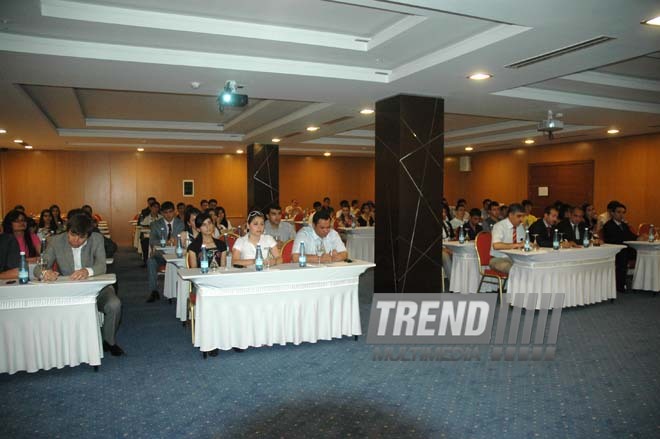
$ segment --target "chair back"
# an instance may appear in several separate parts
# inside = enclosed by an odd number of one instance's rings
[[[293,220],[294,220],[294,225],[293,223],[296,232],[298,232],[302,227],[302,225],[297,223],[303,221],[304,217],[304,213],[300,213],[296,215],[295,216]]]
[[[229,242],[224,243],[227,245],[228,249],[227,251],[232,251],[235,242],[238,238],[238,235],[233,233],[227,233],[227,241]],[[224,234],[220,236],[220,240],[224,242],[224,238]]]
[[[294,241],[295,240],[291,239],[287,241],[286,241],[283,246],[281,252],[281,256],[284,263],[291,263],[292,261],[292,253]]]
[[[490,262],[491,257],[490,253],[492,242],[492,236],[490,232],[482,231],[477,234],[475,238],[475,248],[477,253],[480,273],[483,275],[483,266],[488,266]]]
[[[648,223],[640,223],[638,229],[638,235],[648,234],[650,231],[650,224]]]

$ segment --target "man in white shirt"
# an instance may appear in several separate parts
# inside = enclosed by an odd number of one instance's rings
[[[524,245],[525,230],[522,223],[525,212],[521,204],[515,203],[510,205],[507,218],[498,222],[492,227],[491,232],[492,238],[490,267],[495,270],[506,273],[509,273],[513,261],[504,253],[500,250],[522,249]]]
[[[287,241],[295,238],[295,229],[289,222],[282,222],[282,210],[280,205],[272,205],[268,207],[267,216],[267,220],[265,223],[264,233],[273,237],[278,243]]]
[[[290,205],[286,207],[285,212],[288,218],[292,218],[296,216],[298,214],[303,212],[303,209],[299,206],[299,202],[295,199],[292,199]]]
[[[330,212],[322,210],[314,214],[311,227],[303,227],[297,234],[294,243],[292,253],[292,261],[297,263],[300,255],[300,243],[304,241],[305,249],[305,253],[309,258],[314,256],[317,261],[317,244],[322,243],[324,252],[321,257],[321,263],[328,263],[342,261],[346,259],[348,255],[346,248],[339,235],[332,227],[331,222],[332,218]]]

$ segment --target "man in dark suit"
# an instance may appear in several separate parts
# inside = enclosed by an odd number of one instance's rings
[[[86,213],[77,213],[68,217],[66,228],[66,232],[52,237],[44,254],[49,267],[43,274],[43,279],[47,281],[55,281],[60,275],[69,276],[70,280],[83,280],[96,275],[106,274],[106,256],[102,234],[92,232],[93,228],[92,220]],[[113,285],[102,288],[97,297],[97,309],[104,314],[104,321],[102,329],[103,345],[104,351],[109,351],[114,356],[120,356],[125,353],[116,343],[116,334],[121,318],[121,301],[117,298]],[[42,276],[41,269],[38,265],[34,271],[35,277]],[[57,263],[57,271],[53,271],[53,265]]]
[[[138,220],[138,224],[139,223],[143,220],[142,219],[149,215],[151,211],[151,206],[155,201],[156,203],[156,198],[154,197],[149,197],[147,200],[147,207],[141,210]]]
[[[571,243],[575,246],[579,246],[582,245],[585,233],[585,228],[589,228],[584,221],[584,210],[579,206],[571,207],[569,217],[560,221],[557,226],[558,231],[563,234],[563,238]]]
[[[146,302],[150,303],[160,299],[157,280],[158,274],[158,267],[167,264],[161,251],[157,251],[155,248],[161,245],[161,236],[166,242],[165,246],[174,246],[177,242],[177,237],[184,229],[184,223],[177,217],[174,204],[170,201],[166,201],[161,206],[161,210],[162,218],[155,221],[150,224],[150,233],[149,242],[151,250],[151,255],[147,261],[149,287],[152,292]]]
[[[475,240],[477,234],[483,230],[483,229],[480,223],[482,219],[481,216],[481,210],[477,208],[470,209],[470,218],[463,226],[464,232],[466,237],[470,240]]]
[[[631,231],[627,223],[624,222],[624,217],[626,212],[626,208],[623,204],[619,203],[611,213],[611,219],[604,224],[602,231],[604,242],[610,244],[623,244],[624,241],[632,241],[644,238],[639,237]],[[616,276],[616,286],[617,292],[624,292],[628,266],[628,262],[635,256],[634,250],[626,247],[616,254],[615,260]]]
[[[533,239],[532,236],[537,234],[535,244],[541,247],[551,248],[553,245],[554,230],[556,227],[558,215],[558,210],[552,206],[547,206],[544,210],[544,215],[531,225],[529,228],[530,239]]]

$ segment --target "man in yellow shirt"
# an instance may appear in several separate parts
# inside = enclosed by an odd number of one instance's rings
[[[525,211],[525,215],[523,219],[523,224],[525,228],[529,228],[531,225],[537,221],[537,218],[533,215],[531,213],[533,206],[532,202],[531,201],[526,199],[522,201],[522,205]]]

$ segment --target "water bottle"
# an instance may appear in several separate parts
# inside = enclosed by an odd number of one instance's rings
[[[181,236],[179,233],[177,236],[177,244],[175,252],[176,252],[176,256],[179,258],[183,257],[184,252],[182,242]]]
[[[256,250],[255,265],[256,271],[263,271],[264,265],[264,261],[262,253],[261,247],[258,243]]]
[[[584,229],[583,242],[583,246],[584,248],[588,248],[590,246],[589,231],[588,227],[585,227]]]
[[[305,267],[306,265],[306,258],[304,242],[302,242],[300,243],[299,254],[299,267]]]
[[[163,228],[161,228],[160,233],[160,245],[161,247],[165,247],[166,243],[165,234],[165,229]]]
[[[530,238],[529,229],[526,229],[525,232],[525,237],[523,251],[528,252],[529,252],[533,249],[531,247]]]
[[[654,226],[655,225],[651,224],[649,229],[648,242],[649,242],[653,243],[655,240],[655,233]]]
[[[357,227],[357,222],[356,218],[352,213],[351,216],[351,228],[354,229]]]
[[[208,273],[209,269],[209,264],[206,246],[202,244],[201,248],[200,269],[201,273],[205,274]]]
[[[461,226],[459,226],[459,231],[458,240],[460,244],[463,244],[465,241],[465,232],[463,227]]]
[[[25,252],[20,252],[20,262],[18,274],[18,278],[19,284],[27,284],[29,280],[29,275],[28,264],[26,258]]]
[[[242,235],[242,229],[240,225],[237,228],[237,233],[240,238]]]
[[[559,238],[559,234],[558,229],[554,229],[553,244],[553,249],[555,250],[559,250],[560,246]]]
[[[41,245],[40,254],[43,255],[46,249],[47,244],[46,243],[46,238],[41,237]]]

